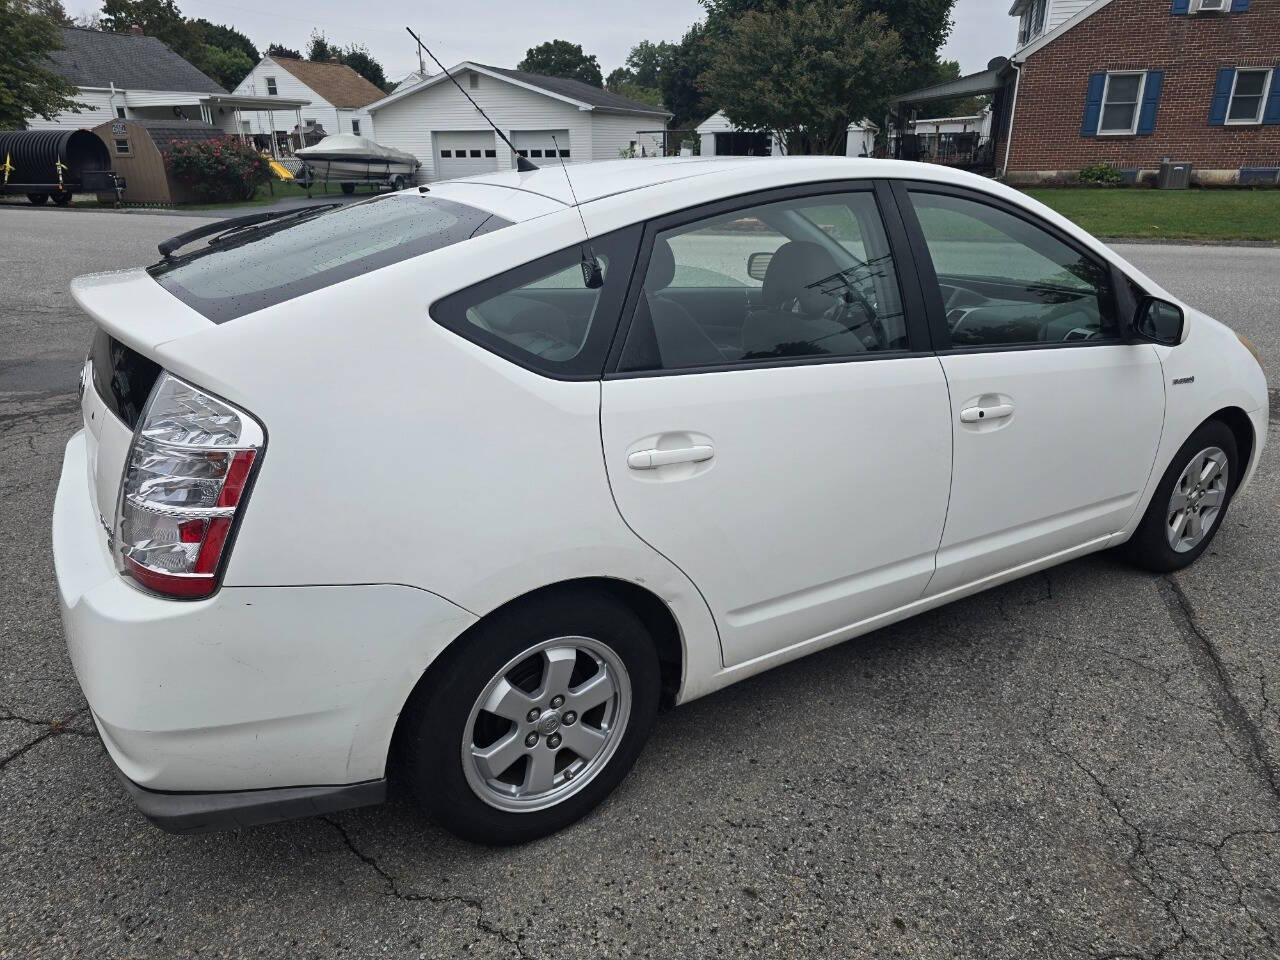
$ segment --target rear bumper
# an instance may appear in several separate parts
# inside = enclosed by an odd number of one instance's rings
[[[196,793],[168,793],[141,788],[116,768],[117,775],[136,806],[151,822],[167,832],[183,834],[207,832],[266,824],[301,817],[320,815],[350,808],[381,803],[385,798],[386,782],[382,779],[343,786],[289,787],[247,791]]]
[[[143,593],[117,574],[88,492],[85,436],[78,432],[68,444],[53,515],[53,550],[65,633],[73,666],[105,745],[139,803],[157,822],[184,823],[226,810],[235,824],[265,806],[312,813],[318,804],[366,802],[382,777],[395,722],[415,683],[438,653],[475,619],[470,613],[427,591],[396,585],[225,587],[204,601],[173,601]],[[175,800],[170,795],[270,791],[285,787],[302,793]]]

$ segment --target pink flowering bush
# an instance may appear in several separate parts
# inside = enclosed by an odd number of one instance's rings
[[[166,165],[179,181],[189,186],[201,199],[214,202],[250,200],[254,197],[259,186],[266,183],[272,175],[266,161],[252,146],[237,139],[218,139],[203,141],[175,140],[163,154]]]

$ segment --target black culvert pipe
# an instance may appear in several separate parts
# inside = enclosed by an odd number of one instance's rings
[[[66,190],[82,189],[87,174],[101,173],[111,170],[111,159],[105,143],[95,134],[87,130],[52,129],[23,131],[0,131],[0,165],[7,159],[14,169],[9,171],[7,181],[11,189],[16,185],[38,185],[56,191],[60,180],[56,163],[64,164],[60,178]]]

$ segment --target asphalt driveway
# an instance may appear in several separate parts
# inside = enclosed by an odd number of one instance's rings
[[[49,520],[64,442],[77,425],[74,384],[90,331],[65,289],[75,274],[151,261],[156,241],[195,225],[190,218],[0,209],[0,625],[0,958],[345,957],[1083,957],[1255,957],[1280,955],[1280,434],[1274,398],[1270,445],[1255,485],[1237,500],[1211,551],[1193,568],[1165,579],[1134,572],[1105,555],[1080,560],[826,651],[664,715],[636,769],[604,807],[573,829],[519,849],[490,850],[460,843],[419,818],[403,789],[382,807],[232,833],[180,838],[158,832],[130,807],[95,736],[62,643],[49,548]],[[1271,383],[1280,385],[1280,249],[1139,246],[1124,251],[1156,279],[1248,334],[1265,354]]]

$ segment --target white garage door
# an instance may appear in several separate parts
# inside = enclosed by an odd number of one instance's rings
[[[568,162],[572,160],[572,149],[568,130],[539,130],[535,131],[512,131],[512,141],[518,152],[536,161],[541,159],[557,157],[557,152]]]
[[[443,132],[437,131],[434,136],[436,155],[435,159],[437,179],[448,179],[492,172],[498,168],[497,151],[495,147],[495,135],[491,132],[478,131],[456,132]]]

